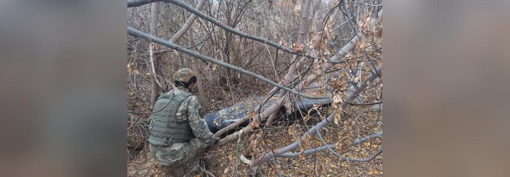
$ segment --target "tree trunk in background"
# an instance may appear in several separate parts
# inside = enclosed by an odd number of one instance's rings
[[[206,99],[204,89],[203,91],[202,79],[202,75],[198,72],[200,72],[200,70],[198,66],[198,59],[194,58],[192,60],[192,70],[194,71],[197,78],[197,85],[199,93],[199,101],[204,110],[208,110],[208,103]],[[195,45],[193,40],[193,30],[190,30],[188,31],[189,35],[189,46],[193,46]]]
[[[151,12],[150,31],[151,35],[156,36],[157,36],[157,27],[159,14],[160,2],[156,2],[151,4]],[[159,92],[160,90],[159,86],[156,81],[154,76],[153,75],[152,82],[152,87],[151,100],[151,104],[150,108],[152,109],[159,96]],[[153,58],[155,74],[160,72],[156,72],[159,70],[159,56],[158,58],[156,54],[156,57]],[[151,50],[150,46],[148,50]]]
[[[170,42],[175,43],[189,30],[192,25],[194,21],[197,17],[195,14],[192,14],[178,32],[171,37]],[[201,0],[197,6],[196,7],[197,10],[201,10],[206,1],[207,0]]]
[[[179,62],[179,58],[177,54],[176,53],[176,52],[171,53],[173,54],[169,54],[172,56],[171,61],[173,64],[172,63],[173,69],[173,71],[169,77],[170,78],[172,79],[174,72],[178,71],[180,69]]]
[[[310,9],[309,11],[311,4],[311,0],[305,0],[303,3],[303,8],[301,14],[301,18],[300,22],[298,38],[296,46],[302,46],[302,47],[304,51],[305,45],[305,40],[308,34],[308,16]],[[298,55],[293,55],[291,62],[292,63],[293,63],[290,67],[288,72],[287,73],[284,78],[284,85],[290,84],[290,82],[294,79],[297,66],[296,66],[298,62],[293,62],[298,59]],[[274,112],[270,117],[266,123],[266,126],[271,126],[271,125],[274,120],[276,116],[277,112]],[[281,99],[287,92],[288,91],[282,90],[278,98],[279,99]],[[288,101],[288,97],[286,101],[287,103]]]
[[[169,41],[173,43],[177,43],[184,35],[190,28],[194,22],[197,17],[195,14],[192,14],[187,20],[183,26],[173,35]],[[174,55],[175,63],[173,66],[174,72],[175,72],[180,69],[186,67],[186,61],[182,59],[180,55]],[[199,10],[201,10],[203,6],[207,0],[201,0],[197,6],[195,8]],[[192,69],[196,72],[198,70]],[[199,84],[201,85],[200,81],[199,79]],[[198,80],[198,76],[197,74],[197,78]]]

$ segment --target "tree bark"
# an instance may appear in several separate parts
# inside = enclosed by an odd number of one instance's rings
[[[304,4],[303,5],[303,9],[301,15],[300,25],[297,43],[296,45],[299,46],[303,46],[304,49],[304,46],[305,38],[307,37],[308,31],[308,20],[309,8],[311,5],[311,0],[305,0]],[[298,55],[293,55],[291,62],[292,64],[284,78],[284,86],[290,84],[290,82],[294,79],[294,75],[297,67],[297,62],[294,61],[298,59]],[[274,112],[266,122],[266,126],[270,127],[276,117],[277,112]],[[287,92],[283,89],[278,98],[278,99],[282,98]],[[288,98],[285,102],[289,102]]]
[[[255,163],[253,165],[259,164],[261,162],[267,161],[275,156],[279,156],[284,153],[290,151],[299,147],[300,140],[301,141],[303,141],[306,137],[314,135],[317,131],[319,129],[334,121],[334,117],[335,113],[331,113],[329,117],[326,119],[317,124],[305,133],[300,139],[289,145],[280,149],[273,153],[274,152],[264,154],[263,156],[259,158],[259,160]],[[382,67],[378,67],[368,78],[368,79],[363,82],[356,91],[349,94],[347,99],[348,101],[352,100],[357,96],[367,87],[369,81],[371,82],[380,75],[376,73],[381,73],[382,69]],[[343,110],[344,109],[349,105],[347,102],[343,102],[340,106]]]
[[[352,50],[357,42],[358,36],[353,37],[349,42],[330,58],[331,62],[327,62],[322,64],[321,70],[315,70],[296,86],[295,90],[290,89],[286,87],[275,83],[259,75],[228,64],[222,62],[214,59],[210,57],[204,56],[192,51],[164,40],[159,39],[132,28],[128,27],[128,34],[148,39],[160,44],[170,47],[178,51],[180,51],[198,58],[202,60],[211,62],[228,68],[233,69],[247,75],[255,77],[274,86],[276,86],[281,89],[284,89],[293,93],[298,94],[296,91],[299,91],[306,87],[321,75],[323,74],[323,71],[328,70],[332,65],[340,60],[347,52]],[[262,119],[264,122],[265,117],[274,112],[271,109],[275,109],[279,108],[283,100],[284,99],[278,99],[278,101],[267,109],[262,114],[250,116],[254,119]],[[228,136],[220,141],[215,147],[220,146],[236,138],[241,134],[238,132]],[[245,128],[242,134],[243,136],[250,132],[253,127],[253,121],[250,126]],[[228,129],[230,127],[224,129]]]
[[[195,14],[192,14],[187,20],[183,26],[173,35],[169,41],[173,43],[177,43],[184,35],[190,28],[197,17]],[[175,60],[176,61],[173,69],[176,71],[185,66],[185,61],[180,58],[180,56],[174,56],[176,57]],[[201,0],[197,6],[196,7],[197,10],[200,10],[203,6],[205,4],[206,0]],[[200,81],[197,82],[201,85]],[[192,70],[196,71],[198,70],[194,69]],[[198,75],[197,78],[198,80]],[[199,93],[200,95],[200,90]]]
[[[189,30],[194,21],[197,17],[195,14],[192,14],[178,32],[177,32],[171,37],[170,42],[175,43]],[[206,0],[201,0],[197,6],[196,8],[197,10],[201,10],[202,6],[205,4]]]
[[[208,104],[207,99],[206,99],[202,83],[202,75],[198,72],[200,72],[198,65],[198,59],[194,58],[192,60],[192,65],[194,73],[195,71],[195,75],[197,78],[197,85],[199,93],[199,101],[204,110],[207,110],[209,105]],[[191,31],[188,31],[189,35],[189,46],[194,46],[193,30],[189,30]]]
[[[151,5],[151,14],[150,31],[151,35],[156,36],[157,36],[157,26],[159,14],[160,2],[156,2],[152,4]],[[151,103],[151,109],[152,109],[159,96],[160,87],[159,86],[156,80],[157,78],[156,76],[152,76],[152,84]],[[153,73],[157,73],[159,69],[159,57],[155,56],[153,60],[154,69]],[[149,45],[149,50],[152,50],[151,45]]]

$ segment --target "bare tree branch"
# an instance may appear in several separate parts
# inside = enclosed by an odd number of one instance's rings
[[[164,88],[163,87],[159,81],[156,76],[156,69],[154,65],[154,61],[153,52],[154,45],[155,44],[151,43],[148,45],[150,46],[149,49],[150,55],[149,53],[150,60],[152,71],[153,77],[155,81],[160,88]]]
[[[303,3],[304,8],[301,14],[301,18],[299,32],[297,43],[298,47],[300,44],[303,48],[304,46],[304,41],[308,32],[308,15],[310,10],[309,9],[311,5],[311,0],[305,0]],[[291,63],[292,63],[287,73],[284,78],[284,85],[288,85],[293,79],[297,66],[297,62],[295,62],[299,56],[295,55],[292,58]],[[276,118],[277,112],[273,112],[275,113],[271,114],[266,123],[266,126],[270,127],[272,124],[275,118]],[[278,98],[282,98],[286,93],[285,91],[282,91]],[[291,100],[286,100],[289,101]]]
[[[166,104],[159,109],[160,110],[149,112],[139,112],[135,111],[127,110],[128,113],[137,114],[153,114],[161,111],[164,110],[165,107],[168,106],[169,103]],[[164,77],[159,75],[155,75],[158,77],[162,78],[162,79],[167,81],[169,84],[170,85],[171,85],[173,90],[177,89],[175,85],[170,81]]]
[[[363,143],[371,139],[376,138],[383,139],[383,131],[379,131],[381,132],[378,132],[369,136],[368,136],[364,138],[358,139],[351,144],[351,146],[354,145]]]
[[[323,70],[325,71],[329,69],[334,64],[339,62],[341,57],[345,56],[349,51],[353,50],[358,39],[358,36],[356,35],[336,53],[330,58],[330,62],[326,63],[323,64],[322,69],[322,70],[317,70],[313,72],[315,73],[310,74],[306,79],[298,84],[295,88],[295,89],[299,91],[306,87],[316,79],[322,74]],[[382,15],[382,9],[381,9],[377,18],[380,18]]]
[[[245,127],[241,130],[234,133],[222,139],[217,143],[211,146],[211,148],[215,148],[223,145],[228,142],[232,141],[238,138],[239,136],[248,134],[249,133],[255,128],[254,122],[256,122],[260,123],[266,119],[270,114],[278,110],[281,107],[279,107],[286,97],[285,97],[276,101],[273,105],[268,108],[262,113],[258,114],[255,116],[251,116],[251,117],[254,121],[249,125]],[[231,129],[235,128],[234,124],[232,124],[221,130],[215,134],[215,135],[219,134],[223,132],[223,133]],[[250,116],[244,117],[247,118],[246,120],[243,118],[244,121],[249,120]],[[235,124],[238,125],[241,123],[237,124],[237,122]],[[242,122],[243,121],[238,121],[238,122]]]
[[[363,159],[356,159],[342,157],[346,160],[344,161],[353,162],[368,162],[374,159],[384,151],[382,149],[378,151],[371,156],[367,158]],[[328,146],[324,146],[317,148],[313,149],[304,151],[303,154],[305,155],[309,155],[318,152],[322,151],[335,146],[336,145],[326,145]],[[285,153],[277,156],[280,157],[288,157],[286,158],[293,157],[297,157],[301,155],[301,153],[298,152],[294,153]]]
[[[347,161],[350,162],[366,162],[370,161],[374,159],[383,152],[383,149],[381,149],[375,153],[371,156],[367,158],[363,159],[353,159],[347,158]]]
[[[298,53],[293,50],[289,48],[284,47],[277,43],[260,37],[244,33],[224,24],[217,20],[213,18],[208,16],[185,3],[181,1],[177,0],[165,0],[165,2],[168,2],[176,5],[181,7],[198,16],[203,19],[208,21],[232,33],[237,35],[267,44],[284,51],[289,53],[301,56],[306,56],[311,58],[315,58],[314,57],[308,56],[301,52]]]
[[[131,27],[127,27],[128,34],[139,37],[147,39],[151,41],[171,48],[177,51],[179,51],[195,57],[202,60],[214,63],[219,65],[239,72],[246,75],[254,77],[272,85],[277,87],[288,91],[292,93],[306,98],[317,99],[323,99],[329,97],[314,97],[308,96],[301,94],[294,90],[281,85],[252,72],[245,70],[236,66],[231,65],[215,59],[210,57],[199,54],[193,51],[173,43],[153,36],[138,30]]]
[[[327,146],[328,144],[324,138],[323,138],[321,133],[320,133],[319,129],[316,129],[316,132],[321,140],[325,145],[329,151],[339,158],[345,160],[347,159],[343,157],[342,156],[332,149],[330,148],[332,147]]]
[[[346,3],[348,3],[344,0],[341,0],[341,4],[343,4],[344,9],[346,12],[347,17],[353,31],[354,32],[358,35],[358,31],[355,25],[354,24],[355,18],[354,20],[351,16],[350,10],[347,6]]]
[[[342,57],[354,48],[355,44],[357,40],[357,36],[355,36],[346,45],[342,47],[340,51],[335,54],[330,60],[335,61]],[[306,87],[321,75],[322,71],[318,70],[308,76],[305,80],[299,83],[295,90],[300,91]],[[265,120],[267,115],[279,109],[283,101],[283,97],[274,102],[274,104],[268,108],[262,113],[258,114],[259,118],[263,121]],[[224,128],[215,134],[215,136],[219,136],[224,133],[236,127],[250,118],[248,115],[241,120]],[[212,147],[218,147],[230,141],[235,140],[238,132],[230,135],[220,140],[221,141]],[[332,61],[327,63],[323,64],[323,70],[325,71],[329,69],[329,68],[333,66]],[[243,129],[246,135],[250,129],[249,126]],[[272,92],[275,92],[279,90],[279,88],[274,88]],[[254,116],[253,119],[257,119]]]
[[[322,135],[318,129],[316,129],[316,131],[318,135],[321,140],[325,145],[324,147],[325,147],[332,153],[339,158],[346,161],[361,162],[367,162],[373,159],[382,152],[382,148],[381,150],[370,157],[366,159],[355,159],[343,157],[343,156],[339,154],[330,147],[326,141],[322,136]],[[382,135],[382,131],[368,137],[356,140],[351,146],[354,145],[365,142],[372,138],[377,137],[381,137]]]
[[[181,28],[178,32],[177,32],[171,37],[170,42],[175,43],[187,32],[193,23],[194,21],[197,17],[195,14],[192,14]],[[201,0],[197,6],[196,9],[200,10],[207,0]]]
[[[377,152],[371,156],[367,158],[363,159],[358,159],[348,158],[344,157],[333,150],[331,149],[336,145],[328,145],[327,144],[327,143],[322,136],[320,132],[319,132],[317,128],[316,131],[318,135],[322,142],[327,145],[317,148],[310,150],[304,151],[304,155],[308,155],[317,152],[327,149],[339,158],[348,162],[367,162],[372,160],[376,157],[382,153],[382,149]],[[364,142],[372,138],[375,136],[379,137],[382,136],[382,132],[380,132],[365,138],[356,140],[351,146],[357,144]],[[277,156],[281,157],[296,157],[300,155],[300,153],[285,153]]]
[[[344,101],[351,105],[356,106],[369,106],[381,104],[383,103],[382,101],[371,103],[353,103],[348,101]]]
[[[127,8],[134,7],[135,7],[151,3],[156,2],[163,1],[165,0],[134,0],[132,1],[128,1],[127,6],[129,7]]]
[[[252,116],[248,115],[247,115],[240,120],[223,128],[214,134],[215,137],[218,137],[232,129],[236,128],[243,123],[249,120]],[[258,114],[258,118],[263,117],[269,113],[276,111],[279,107],[276,103],[284,101],[282,100],[284,99],[279,99],[273,105],[268,108],[262,113]],[[277,89],[273,89],[260,104],[253,110],[259,110],[277,91]],[[225,140],[223,140],[218,143],[218,146],[221,146],[224,141],[225,143]]]
[[[159,97],[159,90],[163,88],[156,75],[156,72],[159,71],[159,57],[154,58],[153,54],[154,44],[152,41],[149,44],[149,54],[153,76],[152,81],[151,103],[150,107],[152,108],[156,102],[158,97]],[[159,20],[160,4],[159,2],[152,4],[151,9],[150,34],[156,36],[157,34],[157,24]]]
[[[332,145],[322,146],[318,148],[313,149],[304,151],[303,153],[304,155],[308,155],[325,150],[329,147],[332,148],[330,147],[335,147],[335,146],[333,143]],[[297,152],[295,153],[286,153],[278,155],[278,157],[297,157],[302,153]]]
[[[334,113],[333,113],[326,119],[322,121],[313,127],[304,134],[301,138],[301,139],[287,146],[280,149],[275,153],[267,153],[261,157],[259,159],[257,163],[254,164],[256,164],[267,160],[272,158],[276,155],[277,156],[294,149],[298,147],[299,145],[299,141],[303,140],[305,137],[310,136],[316,133],[316,129],[317,129],[321,128],[334,121]],[[356,91],[349,94],[348,96],[348,100],[351,100],[357,96],[360,92],[364,90],[367,86],[368,81],[372,81],[379,76],[378,75],[377,73],[381,73],[382,67],[380,67],[375,70],[378,70],[373,72],[369,75],[368,79],[363,82]],[[349,105],[345,102],[341,104],[341,108],[344,109]]]
[[[334,63],[338,63],[342,57],[346,55],[349,51],[353,50],[357,41],[359,36],[356,35],[336,53],[330,58],[330,62],[323,64],[323,70],[325,71],[332,67]],[[294,89],[299,90],[301,90],[302,89],[319,77],[322,73],[322,70],[318,70],[308,76],[304,81],[299,83],[299,85]],[[376,21],[380,18],[381,18],[383,13],[383,9],[381,9],[376,17],[376,19],[371,19],[375,21]]]
[[[358,162],[367,162],[373,159],[381,153],[382,153],[382,149],[380,150],[370,157],[365,159],[358,159],[346,158],[337,153],[331,149],[331,148],[335,147],[334,143],[329,145],[321,146],[321,147],[310,150],[308,150],[304,151],[304,155],[308,155],[311,154],[328,149],[338,157],[342,159],[347,161]],[[381,131],[379,132],[374,134],[357,140],[352,144],[350,146],[366,142],[367,141],[374,138],[378,138],[382,139],[382,136],[383,132]],[[296,157],[300,155],[302,153],[285,153],[283,154],[277,156],[279,157]],[[320,133],[317,128],[317,132],[321,140],[326,144],[327,144],[324,139]]]

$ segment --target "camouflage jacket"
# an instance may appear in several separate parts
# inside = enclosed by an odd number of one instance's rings
[[[212,134],[203,118],[204,116],[201,105],[199,104],[198,99],[195,95],[190,95],[187,89],[181,87],[166,94],[182,94],[186,97],[180,104],[176,110],[174,106],[173,112],[174,112],[176,116],[171,118],[178,122],[186,122],[188,123],[181,126],[188,126],[186,131],[191,131],[193,137],[187,142],[172,142],[166,146],[159,146],[151,143],[149,147],[156,160],[162,165],[174,168],[179,167],[192,161],[192,159],[214,141]]]
[[[204,115],[203,111],[198,99],[196,95],[191,95],[186,99],[185,99],[179,107],[177,112],[176,117],[179,120],[185,121],[187,119],[194,135],[197,139],[206,144],[210,144],[213,140],[212,137],[213,133],[209,129],[204,119],[203,120]],[[179,92],[188,92],[188,89],[182,87],[178,87],[177,95]]]

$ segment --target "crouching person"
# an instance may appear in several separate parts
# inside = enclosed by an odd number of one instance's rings
[[[149,127],[150,135],[148,141],[150,144],[150,150],[156,160],[164,167],[164,171],[175,176],[186,176],[198,168],[198,160],[195,159],[196,154],[203,152],[208,146],[216,142],[212,132],[208,128],[203,118],[202,108],[196,96],[191,94],[191,89],[197,81],[193,71],[185,68],[176,72],[173,76],[176,88],[160,96],[154,106],[154,113],[150,116],[151,121]]]

